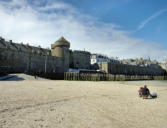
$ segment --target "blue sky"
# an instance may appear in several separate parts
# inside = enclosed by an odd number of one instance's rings
[[[65,0],[65,2],[69,2],[68,3],[73,5],[78,8],[81,12],[92,16],[97,18],[97,20],[102,22],[109,23],[113,23],[119,25],[121,30],[131,31],[130,37],[131,36],[138,37],[148,41],[155,41],[160,43],[166,47],[167,49],[167,36],[166,38],[167,32],[167,24],[166,26],[167,18],[167,10],[150,21],[141,29],[137,31],[136,31],[141,23],[151,16],[158,12],[162,10],[167,9],[167,1],[165,0],[80,0]]]
[[[43,47],[50,47],[50,44],[57,40],[60,36],[64,36],[68,40],[71,42],[71,49],[81,50],[85,49],[93,53],[101,53],[110,56],[118,57],[122,59],[125,58],[139,58],[141,57],[146,58],[150,57],[153,59],[162,60],[167,58],[167,24],[166,26],[167,18],[167,1],[163,0],[32,0],[0,0],[0,15],[1,19],[0,24],[0,35],[8,40],[11,39],[18,43],[21,42],[28,43],[36,46],[40,45]]]

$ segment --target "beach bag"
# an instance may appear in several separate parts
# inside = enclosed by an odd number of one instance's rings
[[[157,92],[156,94],[155,92],[151,94],[152,98],[157,98]]]

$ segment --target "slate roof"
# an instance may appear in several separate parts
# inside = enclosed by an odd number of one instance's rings
[[[54,44],[51,45],[52,50],[53,49],[57,46],[63,46],[70,47],[70,42],[68,41],[63,37],[61,37],[61,38],[57,40]]]
[[[30,52],[34,54],[39,54],[44,55],[48,54],[46,55],[50,54],[49,55],[51,54],[51,50],[50,49],[46,49],[38,47],[31,46],[27,44],[26,45],[21,43],[22,44],[14,43],[11,41],[6,41],[1,39],[0,42],[0,48],[14,50],[12,51],[23,52],[30,53]]]

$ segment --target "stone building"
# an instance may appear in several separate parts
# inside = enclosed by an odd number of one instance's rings
[[[100,54],[91,54],[91,63],[92,65],[100,62],[109,62],[116,63],[120,63],[119,60],[115,59],[116,58],[110,57],[110,58],[104,55]]]
[[[91,64],[94,64],[100,62],[109,62],[110,61],[108,57],[103,55],[97,54],[91,54]]]
[[[11,41],[6,41],[2,38],[0,38],[0,72],[15,73],[29,72],[33,73],[38,72],[47,72],[51,73],[52,72],[63,73],[69,70],[70,65],[74,68],[78,68],[89,69],[90,67],[90,53],[85,51],[72,51],[68,48],[70,48],[70,42],[69,42],[63,37],[61,37],[61,38],[51,45],[51,49],[44,49],[40,47],[35,47],[23,44],[14,43],[10,40]]]
[[[138,59],[125,59],[121,60],[122,65],[123,64],[134,65],[144,67],[155,67],[153,68],[159,67],[159,63],[155,60],[151,61],[149,57],[149,59],[145,59],[142,58]]]
[[[70,68],[81,69],[90,69],[90,52],[85,51],[81,51],[75,50],[74,51],[70,51]]]
[[[111,59],[102,57],[98,57],[97,59],[100,58],[102,59],[97,61],[92,65],[94,66],[91,66],[90,62],[90,56],[91,56],[90,52],[74,50],[74,51],[70,50],[70,42],[69,42],[63,37],[61,37],[61,38],[51,45],[51,49],[45,49],[40,47],[34,47],[27,44],[26,45],[22,43],[21,44],[15,43],[12,42],[12,40],[8,41],[6,41],[2,38],[0,38],[0,74],[3,73],[21,73],[26,72],[35,73],[39,72],[44,73],[44,72],[53,73],[51,72],[62,73],[66,72],[70,69],[68,68],[81,69],[99,69],[111,74],[117,74],[138,75],[164,75],[167,66],[166,62],[160,66],[159,66],[157,62],[152,62],[149,60],[142,60],[144,59],[136,60],[131,60],[125,61],[129,64],[117,63],[117,61],[111,61]],[[132,61],[136,63],[133,65]],[[147,66],[143,65],[147,64]],[[105,62],[103,61],[106,60]],[[161,68],[163,67],[164,69]]]
[[[123,64],[111,63],[105,62],[101,62],[103,63],[97,63],[99,69],[103,70],[104,71],[106,72],[104,73],[114,74],[118,74],[133,75],[164,75],[166,71],[159,66],[160,67],[144,67],[133,65]]]
[[[55,43],[51,45],[51,50],[52,48],[51,53],[51,55],[54,56],[61,58],[63,61],[63,65],[62,66],[65,72],[66,71],[69,69],[69,53],[70,43],[63,37],[60,38],[60,39],[55,42]]]
[[[163,69],[167,71],[167,59],[166,59],[161,63],[160,64],[160,65]]]
[[[51,55],[52,53],[50,49],[44,49],[40,47],[36,47],[30,46],[27,44],[20,44],[14,43],[10,40],[9,42],[4,40],[3,38],[0,38],[0,66],[1,72],[3,71],[12,73],[21,72],[59,72],[64,72],[64,67],[62,67],[63,63],[63,58],[61,57],[53,56]]]

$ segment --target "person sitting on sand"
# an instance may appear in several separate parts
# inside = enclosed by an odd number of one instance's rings
[[[142,87],[142,95],[143,99],[147,99],[149,95],[150,97],[151,95],[150,96],[150,92],[146,85],[145,84],[143,89]]]
[[[138,90],[138,94],[141,98],[142,96],[142,91],[143,87],[139,87],[141,88]]]

